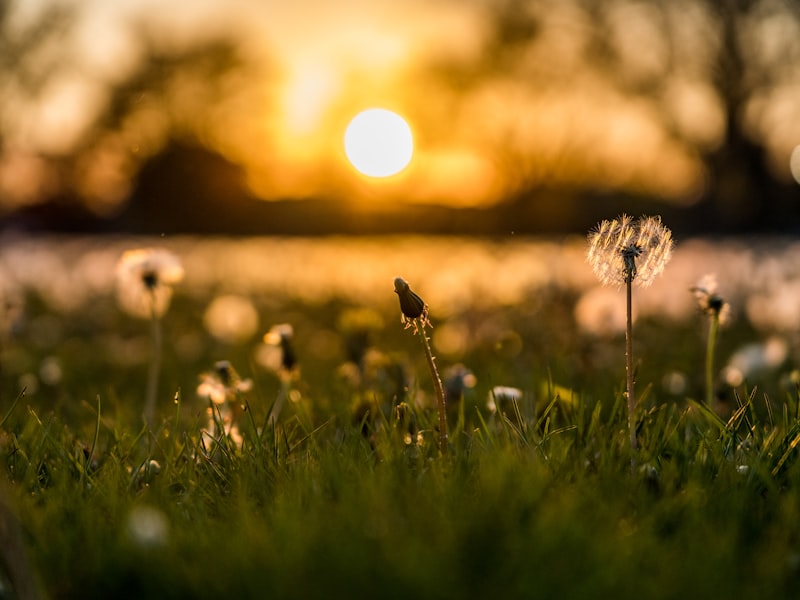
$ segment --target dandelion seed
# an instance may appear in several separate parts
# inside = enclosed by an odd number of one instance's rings
[[[603,220],[588,237],[589,247],[587,258],[599,280],[604,284],[621,285],[633,280],[641,287],[648,287],[664,269],[671,256],[673,245],[671,231],[663,225],[659,217],[641,217],[635,220],[625,214],[613,221]]]

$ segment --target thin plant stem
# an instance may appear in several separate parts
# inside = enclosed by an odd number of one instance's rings
[[[280,379],[281,381],[281,388],[269,414],[268,423],[273,427],[277,422],[286,400],[290,394],[291,388],[290,376],[289,373],[281,373]]]
[[[148,427],[152,428],[154,423],[155,412],[161,361],[162,338],[161,323],[160,319],[156,312],[155,305],[155,294],[153,293],[152,301],[151,322],[152,341],[151,358],[149,368],[146,395],[144,414],[144,419]]]
[[[706,405],[710,407],[713,401],[714,391],[714,359],[716,340],[719,328],[719,314],[715,312],[710,316],[706,355],[705,371],[706,381]]]
[[[446,410],[446,402],[442,384],[430,346],[429,339],[426,334],[423,320],[419,317],[414,319],[415,327],[424,348],[426,357],[431,374],[435,393],[437,400],[439,431],[439,447],[442,454],[447,454],[448,450],[448,430]]]
[[[633,368],[632,343],[632,281],[633,277],[629,275],[626,282],[626,366],[627,392],[628,418],[630,441],[632,455],[631,460],[633,465],[635,460],[634,455],[638,447],[635,422],[635,415],[634,377]]]

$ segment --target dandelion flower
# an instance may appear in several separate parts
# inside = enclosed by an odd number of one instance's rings
[[[604,220],[588,236],[589,248],[587,258],[594,272],[603,284],[622,285],[629,281],[635,282],[641,287],[648,287],[664,269],[671,256],[673,245],[671,231],[663,225],[660,218],[643,216],[635,220],[626,214],[612,221]]]
[[[180,259],[173,253],[163,249],[153,248],[126,250],[118,262],[116,271],[118,300],[122,309],[133,316],[144,319],[159,318],[163,316],[169,307],[172,295],[172,286],[183,280],[184,272]]]

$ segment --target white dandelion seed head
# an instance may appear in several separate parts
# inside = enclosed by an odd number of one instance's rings
[[[587,259],[598,279],[604,284],[621,285],[626,283],[629,279],[641,287],[648,287],[664,269],[671,256],[673,245],[671,231],[662,224],[660,217],[643,216],[636,219],[624,214],[612,221],[604,220],[588,236],[589,248],[587,254]]]
[[[170,251],[156,248],[146,248],[125,251],[119,260],[116,268],[117,296],[121,309],[133,316],[145,319],[163,316],[168,309],[172,296],[172,286],[183,280],[184,272],[180,259]]]

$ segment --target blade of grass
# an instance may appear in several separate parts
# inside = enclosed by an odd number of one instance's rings
[[[11,415],[16,407],[18,403],[25,395],[26,387],[23,387],[12,403],[9,409],[0,421],[0,430],[4,426],[8,419]]]

